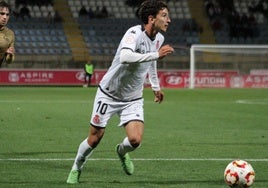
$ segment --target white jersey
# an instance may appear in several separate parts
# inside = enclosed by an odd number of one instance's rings
[[[99,85],[100,89],[107,95],[117,100],[122,101],[130,101],[135,100],[141,98],[145,80],[147,75],[148,74],[152,89],[156,91],[160,91],[160,87],[157,72],[157,60],[159,56],[158,51],[164,41],[164,36],[159,32],[154,39],[150,39],[141,25],[137,25],[128,29],[120,42],[119,46],[116,53],[110,68],[108,70],[101,81]],[[132,57],[127,55],[128,59],[124,62],[120,59],[121,51],[125,49],[129,49],[138,55]]]

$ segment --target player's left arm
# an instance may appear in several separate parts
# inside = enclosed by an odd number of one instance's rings
[[[154,102],[161,103],[164,99],[164,94],[162,90],[158,90],[160,91],[153,91],[155,96],[154,98]]]
[[[158,77],[157,70],[157,63],[155,60],[151,65],[148,72],[149,80],[151,84],[151,87],[153,91],[154,95],[154,101],[158,103],[161,103],[162,102],[164,98],[164,94],[161,90]]]

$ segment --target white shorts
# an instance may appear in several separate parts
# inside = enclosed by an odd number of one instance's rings
[[[98,89],[95,97],[91,119],[90,121],[91,125],[98,127],[105,128],[110,118],[115,114],[117,114],[120,118],[120,122],[118,126],[121,126],[133,120],[136,120],[144,122],[143,100],[142,98],[140,99],[128,102],[124,102],[115,100],[105,94],[99,89]]]

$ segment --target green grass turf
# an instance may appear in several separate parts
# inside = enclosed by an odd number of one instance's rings
[[[73,162],[79,144],[87,136],[89,119],[96,88],[59,87],[0,87],[0,188],[23,187],[92,187],[96,188],[107,187],[126,188],[133,187],[145,187],[216,188],[227,188],[223,179],[223,172],[227,164],[233,159],[244,159],[249,161],[255,169],[256,177],[253,188],[268,188],[268,89],[164,89],[165,95],[165,101],[161,104],[154,104],[151,89],[145,89],[144,93],[145,103],[145,132],[142,147],[130,154],[135,164],[135,173],[131,176],[125,175],[114,151],[115,145],[121,141],[125,136],[123,128],[117,127],[119,117],[113,117],[108,125],[104,138],[87,163],[81,176],[81,184],[73,186],[66,185],[66,179]]]

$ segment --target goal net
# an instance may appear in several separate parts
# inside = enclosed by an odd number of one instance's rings
[[[189,88],[203,88],[207,87],[224,88],[268,88],[268,45],[192,45],[190,51],[190,63]]]

